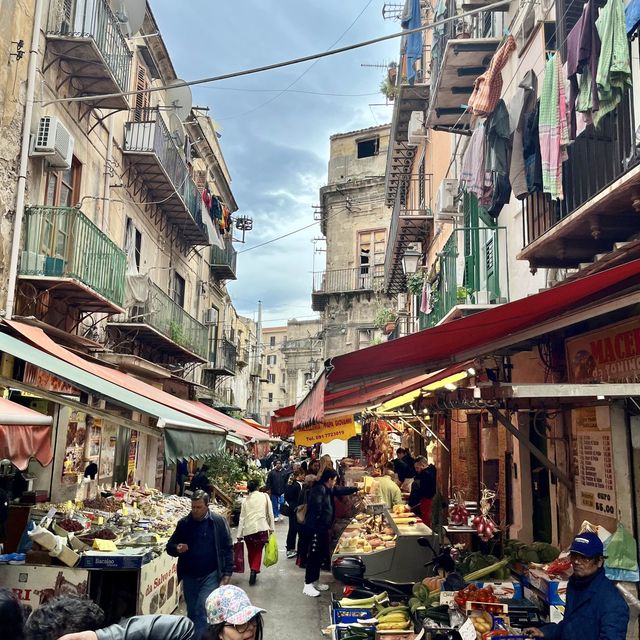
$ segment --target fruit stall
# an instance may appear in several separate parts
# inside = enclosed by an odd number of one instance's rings
[[[180,593],[177,577],[177,560],[163,550],[178,521],[190,512],[190,498],[168,495],[134,485],[117,487],[107,496],[58,504],[42,503],[31,508],[29,529],[21,543],[24,553],[0,555],[0,583],[15,591],[22,602],[36,609],[50,598],[62,594],[87,595],[104,608],[109,622],[132,615],[171,613],[176,609]],[[210,508],[227,517],[227,510],[211,503]]]

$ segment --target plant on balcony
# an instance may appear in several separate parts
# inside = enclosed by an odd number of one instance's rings
[[[378,310],[374,319],[374,325],[381,330],[387,335],[395,330],[397,319],[397,314],[395,310],[387,307],[380,307]]]
[[[380,87],[380,91],[388,100],[392,102],[398,94],[398,89],[397,85],[391,83],[388,77],[384,77],[386,78],[381,82]]]
[[[422,291],[424,284],[425,275],[421,270],[407,276],[406,280],[407,288],[410,293],[414,295],[420,295]]]
[[[172,341],[180,345],[184,345],[185,340],[184,332],[182,326],[178,322],[172,321],[169,326],[170,337]]]
[[[468,298],[474,294],[474,290],[465,286],[458,286],[457,288],[456,295],[457,303],[462,304],[466,303]]]

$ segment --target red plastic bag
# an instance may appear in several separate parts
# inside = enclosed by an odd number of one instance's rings
[[[245,569],[244,558],[245,558],[244,547],[244,541],[239,541],[234,544],[234,573],[244,573]]]

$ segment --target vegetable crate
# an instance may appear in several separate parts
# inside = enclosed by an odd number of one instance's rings
[[[351,626],[336,626],[334,632],[333,636],[335,640],[375,640],[376,634],[375,627]]]
[[[486,611],[494,615],[501,616],[507,616],[509,611],[508,605],[502,603],[488,602],[483,602],[467,601],[465,604],[465,611],[467,615],[472,611]]]

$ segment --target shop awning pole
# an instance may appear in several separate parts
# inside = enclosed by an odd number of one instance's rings
[[[424,428],[426,428],[428,432],[432,434],[432,435],[441,445],[449,454],[450,450],[447,446],[425,422],[419,417],[421,416],[416,416],[418,420]]]
[[[449,448],[445,444],[418,416],[415,416],[420,422],[435,439],[445,448],[447,452],[450,452]],[[404,418],[402,416],[398,416],[399,420],[402,422],[408,427],[413,430],[424,439],[425,439],[422,433],[412,425]]]
[[[573,484],[570,478],[546,456],[543,452],[530,442],[528,438],[507,418],[497,409],[491,407],[490,411],[495,421],[500,423],[546,468],[561,482],[569,489],[573,489]]]
[[[0,385],[9,388],[15,388],[29,393],[37,397],[40,397],[58,404],[69,406],[73,409],[99,417],[133,430],[150,435],[157,438],[162,438],[162,432],[160,429],[141,424],[129,419],[99,408],[87,405],[58,394],[44,390],[28,384],[8,378],[0,376]]]

